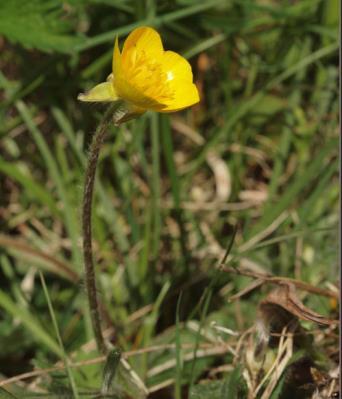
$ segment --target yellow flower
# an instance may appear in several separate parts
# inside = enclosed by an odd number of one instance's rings
[[[131,32],[125,42],[121,54],[117,37],[115,42],[113,58],[113,73],[108,76],[107,81],[96,86],[87,93],[78,95],[78,99],[82,101],[99,102],[111,102],[121,100],[124,105],[123,118],[126,120],[150,110],[166,113],[180,110],[199,102],[199,96],[197,88],[193,83],[193,77],[191,67],[187,60],[173,51],[164,51],[160,35],[153,29],[149,27],[140,27]]]

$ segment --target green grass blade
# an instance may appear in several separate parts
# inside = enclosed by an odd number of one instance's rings
[[[152,193],[151,206],[153,210],[152,214],[153,216],[153,233],[151,249],[152,255],[154,258],[157,257],[160,245],[161,225],[161,212],[160,203],[161,199],[160,176],[160,140],[159,121],[157,113],[151,113],[151,123],[152,145],[152,177],[151,175]]]
[[[47,206],[53,214],[57,216],[61,213],[57,208],[54,200],[52,195],[48,191],[26,174],[22,172],[19,166],[12,162],[6,162],[0,158],[0,171],[14,180],[21,184],[26,191],[31,197],[32,199],[37,200],[42,204]]]
[[[337,159],[329,165],[327,167],[323,172],[319,180],[317,185],[312,192],[310,196],[304,203],[301,207],[298,212],[299,218],[303,223],[307,222],[313,212],[313,210],[319,199],[323,196],[326,189],[329,184],[331,184],[331,179],[333,175],[338,173],[339,163]]]
[[[181,267],[187,267],[189,263],[189,251],[187,250],[188,238],[184,220],[184,213],[181,207],[181,182],[177,172],[174,160],[174,151],[171,134],[170,121],[168,117],[162,115],[161,122],[161,128],[162,148],[165,161],[171,184],[171,189],[173,201],[175,206],[174,215],[180,231],[179,242],[182,253]]]
[[[59,346],[60,350],[62,354],[62,359],[64,363],[69,380],[70,386],[74,395],[74,399],[78,399],[79,397],[72,370],[71,369],[69,364],[69,360],[65,351],[55,314],[49,294],[45,281],[44,277],[41,271],[39,271],[41,282],[43,289],[47,302],[49,310],[50,316],[52,320]]]
[[[175,399],[181,399],[182,375],[182,371],[183,367],[182,362],[181,336],[180,327],[180,318],[179,316],[180,312],[180,308],[182,296],[182,292],[181,292],[178,299],[176,309],[176,335],[175,339],[176,343],[176,366],[175,389]]]
[[[193,160],[189,167],[190,173],[188,174],[187,179],[188,184],[191,181],[193,174],[203,163],[209,150],[219,142],[221,138],[229,135],[233,127],[256,106],[267,93],[269,91],[297,72],[311,64],[335,52],[338,48],[338,43],[334,43],[316,51],[306,57],[293,66],[287,69],[269,82],[264,88],[258,92],[248,100],[244,101],[240,106],[237,106],[233,113],[230,114],[222,128],[216,129],[201,150],[194,161]]]
[[[43,157],[51,177],[56,185],[59,195],[64,207],[64,221],[68,231],[72,244],[73,252],[72,250],[73,259],[76,269],[80,268],[82,264],[81,255],[78,245],[79,229],[78,216],[70,202],[66,188],[64,184],[56,163],[50,150],[47,144],[32,118],[29,110],[23,101],[20,100],[15,103],[18,111],[22,117],[33,137],[35,142]]]
[[[226,0],[207,0],[206,2],[199,4],[191,6],[162,15],[156,16],[154,19],[150,18],[133,23],[96,36],[88,39],[79,45],[75,46],[75,51],[82,51],[106,42],[114,42],[115,37],[127,34],[137,27],[147,25],[155,27],[158,27],[166,23],[178,20],[210,9],[221,4],[226,3]]]
[[[86,157],[82,150],[82,149],[76,139],[76,136],[73,128],[70,122],[66,116],[61,109],[56,107],[52,107],[51,110],[52,114],[54,117],[60,128],[66,137],[71,147],[79,162],[84,168],[86,164]]]
[[[226,40],[227,36],[226,34],[222,33],[204,40],[202,40],[196,45],[192,47],[183,53],[183,56],[188,59],[189,59],[217,45],[221,43]]]
[[[292,203],[294,203],[298,194],[316,178],[319,174],[326,158],[337,146],[338,142],[333,139],[326,144],[312,161],[307,168],[301,175],[297,176],[293,182],[289,185],[284,193],[272,207],[270,207],[267,213],[263,213],[263,215],[256,225],[246,234],[246,241],[257,234],[271,224],[282,212],[290,207]]]
[[[39,321],[26,309],[14,303],[8,295],[4,292],[0,290],[0,307],[4,308],[14,318],[18,318],[23,324],[32,334],[33,339],[46,347],[55,354],[60,357],[64,355],[63,354],[60,348],[47,332],[45,330]]]

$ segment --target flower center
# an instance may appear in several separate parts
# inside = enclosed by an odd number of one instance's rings
[[[170,87],[168,81],[172,79],[168,72],[164,71],[161,64],[157,60],[147,56],[144,50],[138,51],[134,48],[132,48],[127,55],[125,68],[127,72],[127,79],[129,82],[146,96],[160,103],[164,103],[170,100],[174,97],[174,94]]]

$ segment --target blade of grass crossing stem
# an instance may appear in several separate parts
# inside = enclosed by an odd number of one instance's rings
[[[177,172],[174,160],[174,150],[172,140],[170,125],[170,120],[168,116],[161,115],[161,131],[163,154],[164,154],[167,170],[170,178],[172,195],[175,208],[174,216],[179,228],[180,233],[179,238],[179,242],[182,253],[181,264],[182,268],[187,267],[190,262],[188,262],[189,256],[189,252],[187,249],[188,238],[184,223],[184,213],[181,207],[181,198],[180,194],[181,190],[181,183],[179,178]]]
[[[295,178],[295,180],[288,186],[286,190],[275,204],[271,207],[267,213],[263,213],[263,215],[259,221],[246,236],[246,240],[248,240],[255,235],[266,228],[269,225],[285,210],[294,202],[298,194],[320,174],[325,159],[333,150],[338,147],[338,140],[332,139],[326,144],[312,161],[303,173]]]
[[[157,113],[152,113],[150,121],[151,126],[152,144],[152,176],[151,180],[152,184],[152,196],[151,203],[153,219],[153,234],[151,250],[153,258],[156,258],[158,254],[159,250],[160,243],[161,225],[161,216],[160,199],[161,195],[160,180],[160,144],[159,117]]]
[[[70,203],[69,198],[57,165],[47,144],[44,139],[42,134],[37,127],[33,120],[29,110],[23,101],[20,100],[16,102],[16,107],[27,126],[33,137],[35,142],[41,153],[48,169],[49,173],[55,184],[64,207],[64,221],[70,238],[72,243],[72,252],[73,262],[79,270],[82,264],[81,255],[77,242],[79,236],[78,217]]]
[[[180,312],[180,308],[182,297],[182,292],[181,292],[178,299],[176,309],[176,361],[176,365],[175,388],[175,399],[181,399],[182,397],[181,393],[182,379],[182,372],[183,368],[182,357],[181,340],[180,325],[180,318],[179,316]]]
[[[45,295],[49,310],[50,315],[55,331],[58,343],[62,354],[62,358],[68,377],[71,388],[75,399],[78,399],[79,397],[72,371],[69,364],[69,360],[65,351],[63,343],[61,337],[58,325],[53,308],[44,277],[41,271],[39,271],[40,278],[43,289]]]
[[[272,89],[297,72],[311,64],[337,51],[339,45],[338,43],[334,43],[312,53],[291,67],[287,69],[269,82],[264,88],[255,94],[250,99],[245,101],[233,111],[229,114],[222,128],[216,128],[198,154],[195,160],[191,163],[189,172],[186,179],[188,185],[192,180],[193,175],[206,159],[207,152],[215,145],[216,145],[223,136],[228,136],[232,129],[238,121],[248,114],[262,98],[266,95],[268,91]]]
[[[110,391],[111,387],[119,366],[121,357],[121,353],[120,349],[114,348],[116,349],[111,350],[107,356],[106,361],[103,372],[103,376],[101,390],[101,395],[106,395],[110,393]]]
[[[36,318],[25,308],[14,303],[10,297],[4,292],[0,290],[0,307],[4,308],[14,319],[19,319],[22,323],[32,335],[32,339],[42,344],[52,352],[60,357],[63,355],[60,348],[47,332]]]

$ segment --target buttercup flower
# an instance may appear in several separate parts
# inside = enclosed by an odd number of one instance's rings
[[[125,42],[121,54],[117,37],[115,42],[113,58],[112,72],[107,79],[107,82],[101,83],[86,93],[78,96],[80,101],[105,102],[122,101],[121,115],[115,119],[119,123],[141,114],[148,110],[166,113],[183,109],[199,102],[199,96],[197,88],[193,83],[193,77],[191,67],[187,60],[173,51],[164,51],[160,35],[153,29],[149,27],[140,27],[131,32]]]

